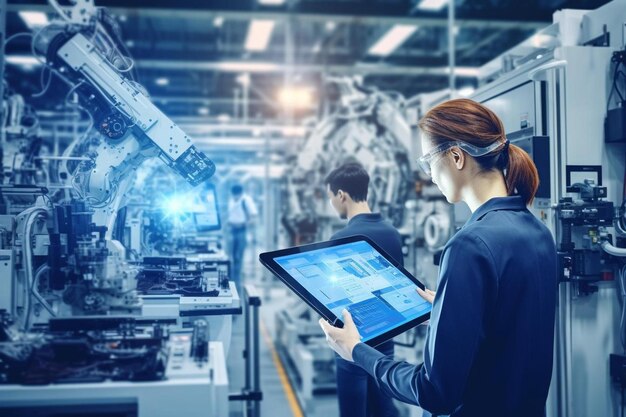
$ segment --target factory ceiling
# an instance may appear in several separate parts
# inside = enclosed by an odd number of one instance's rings
[[[348,0],[330,1],[308,0],[247,0],[243,1],[163,0],[142,1],[100,0],[97,5],[109,8],[116,17],[125,44],[133,59],[137,80],[144,85],[159,106],[172,116],[241,117],[241,101],[245,93],[249,102],[248,120],[284,119],[285,112],[277,96],[285,83],[311,88],[313,100],[286,115],[293,120],[302,120],[323,112],[318,103],[333,99],[334,92],[323,83],[326,76],[362,76],[365,84],[402,93],[407,98],[419,93],[438,90],[448,86],[448,44],[447,7],[429,11],[420,6],[424,0]],[[459,68],[457,86],[475,85],[474,70],[550,24],[554,10],[561,8],[596,8],[607,1],[534,0],[522,2],[510,0],[469,0],[456,2],[456,64]],[[17,13],[24,10],[41,11],[54,15],[45,1],[9,0],[7,17],[7,36],[30,30]],[[40,68],[34,66],[7,65],[8,82],[26,94],[40,91]],[[407,32],[406,40],[390,52],[373,53],[374,45],[396,27]],[[30,100],[39,106],[58,106],[58,96],[65,88],[60,81],[52,79],[47,94]],[[249,32],[253,22],[271,22],[267,42],[250,46]],[[29,39],[21,36],[7,46],[7,55],[26,56],[30,50]],[[260,4],[278,2],[273,6]]]

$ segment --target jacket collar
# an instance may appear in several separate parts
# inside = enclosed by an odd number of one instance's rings
[[[525,210],[526,206],[524,201],[521,196],[517,195],[512,196],[492,198],[483,204],[475,211],[467,222],[466,225],[479,221],[488,213],[492,211],[498,211],[502,210],[517,211]]]
[[[381,220],[383,216],[379,213],[360,213],[362,214],[355,215],[348,223],[348,224],[352,224],[356,222],[367,221],[371,221],[376,222]]]

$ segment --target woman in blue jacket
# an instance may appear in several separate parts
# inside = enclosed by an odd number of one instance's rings
[[[443,103],[430,110],[420,122],[422,153],[420,163],[450,203],[465,202],[472,211],[472,216],[463,227],[447,244],[443,251],[436,292],[420,292],[421,296],[433,303],[423,365],[395,361],[363,343],[349,313],[344,311],[344,329],[338,329],[320,320],[330,346],[345,359],[353,361],[374,377],[383,391],[402,401],[417,405],[434,415],[532,417],[544,416],[546,400],[552,372],[553,344],[557,282],[556,277],[556,248],[549,230],[526,209],[532,203],[539,181],[535,164],[522,149],[507,142],[501,120],[483,105],[466,98]]]

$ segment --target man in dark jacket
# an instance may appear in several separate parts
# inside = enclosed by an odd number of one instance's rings
[[[398,262],[403,266],[403,259],[401,238],[398,231],[378,213],[372,213],[367,202],[369,176],[362,166],[355,163],[343,165],[330,173],[326,179],[327,191],[330,203],[342,219],[348,219],[347,226],[333,235],[331,239],[336,239],[356,235],[363,235],[370,238],[392,256]],[[340,417],[393,417],[398,415],[392,399],[379,388],[373,378],[362,368],[337,356],[336,361],[338,394]],[[392,340],[379,345],[376,349],[383,354],[392,357],[394,352],[394,345]]]

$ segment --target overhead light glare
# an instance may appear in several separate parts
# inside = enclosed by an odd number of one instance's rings
[[[454,70],[455,75],[459,76],[472,77],[478,77],[480,74],[480,68],[478,67],[455,67]],[[450,68],[446,66],[445,71],[448,75],[450,72]]]
[[[246,87],[250,85],[251,79],[249,73],[243,73],[236,77],[236,81],[243,86]]]
[[[457,90],[457,94],[462,97],[468,97],[472,94],[474,93],[475,89],[474,87],[468,86],[467,87],[463,87]]]
[[[6,55],[5,58],[6,63],[26,67],[32,67],[40,65],[42,63],[33,56],[25,55]]]
[[[306,128],[299,126],[286,126],[282,128],[282,132],[284,136],[293,136],[291,137],[300,136],[304,136],[306,132]]]
[[[228,114],[220,114],[217,118],[217,120],[221,123],[225,123],[229,122],[231,118],[230,117]]]
[[[263,51],[267,49],[275,24],[275,20],[251,20],[248,31],[245,44],[245,49],[249,51]]]
[[[281,104],[286,107],[297,108],[307,108],[311,106],[313,99],[312,93],[310,89],[305,87],[287,87],[280,90],[278,95],[278,99]]]
[[[418,4],[417,8],[421,10],[432,11],[438,11],[440,10],[448,4],[448,0],[423,0]]]
[[[17,13],[27,26],[32,29],[35,28],[39,28],[45,26],[49,24],[49,20],[46,14],[42,12],[30,11],[22,11]]]
[[[368,54],[378,56],[388,56],[407,40],[418,28],[416,25],[406,25],[396,24],[388,31],[369,49]]]
[[[219,70],[231,72],[271,72],[276,71],[280,69],[280,65],[274,63],[268,62],[263,62],[255,61],[257,62],[245,61],[221,61],[216,64],[216,68]]]

